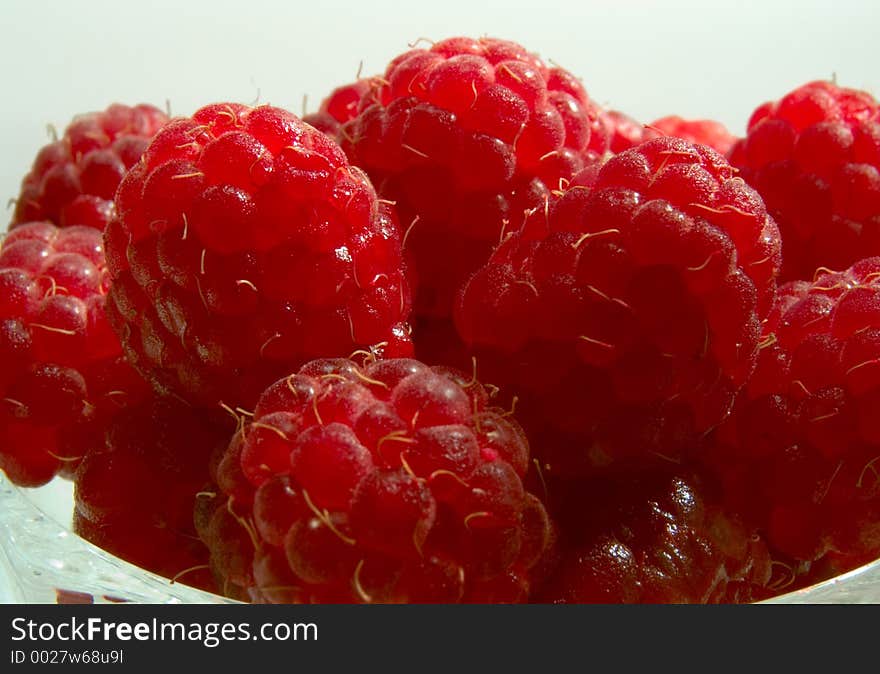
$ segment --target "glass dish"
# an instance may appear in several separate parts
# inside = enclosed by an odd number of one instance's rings
[[[73,485],[59,478],[39,489],[25,489],[14,486],[0,470],[0,603],[112,603],[125,602],[159,604],[235,603],[230,600],[177,583],[148,572],[111,555],[74,534],[69,524],[73,501]]]
[[[0,603],[114,603],[118,602],[196,604],[214,603],[231,604],[236,602],[182,585],[145,571],[113,556],[75,535],[66,523],[72,508],[72,485],[59,479],[40,489],[23,489],[12,485],[0,470]],[[816,603],[867,604],[880,603],[880,559],[872,563],[827,581],[764,601],[769,604],[802,604]]]

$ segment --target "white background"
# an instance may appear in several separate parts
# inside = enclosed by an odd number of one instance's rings
[[[36,152],[47,140],[46,124],[62,129],[75,113],[105,108],[110,102],[149,102],[164,108],[167,99],[174,114],[190,114],[200,105],[221,100],[272,103],[301,113],[304,94],[311,112],[330,89],[354,79],[361,61],[365,75],[380,73],[388,61],[416,39],[490,35],[514,40],[579,75],[596,101],[623,110],[645,123],[668,113],[717,119],[742,134],[751,109],[811,79],[836,77],[841,84],[880,92],[880,9],[877,0],[681,2],[563,0],[435,0],[428,4],[384,0],[287,2],[262,0],[139,1],[119,0],[0,0],[0,85],[3,93],[0,168],[0,199],[14,198]]]

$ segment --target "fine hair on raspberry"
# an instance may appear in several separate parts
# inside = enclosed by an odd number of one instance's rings
[[[780,287],[775,307],[765,322],[761,352],[756,371],[738,400],[734,416],[715,434],[714,445],[705,457],[723,483],[730,503],[766,531],[768,541],[795,563],[814,563],[831,554],[849,556],[854,560],[870,561],[880,555],[880,482],[877,471],[880,441],[880,287],[880,257],[867,258],[842,271],[820,270],[812,281],[794,281]]]
[[[57,138],[38,152],[30,171],[23,180],[20,194],[16,200],[11,228],[32,221],[47,220],[59,226],[90,226],[102,231],[113,216],[115,192],[126,171],[138,162],[149,141],[160,127],[169,120],[166,114],[152,105],[142,104],[131,106],[115,103],[102,111],[78,115],[67,126],[61,138]]]
[[[518,424],[506,412],[493,408],[486,391],[475,379],[456,372],[407,359],[380,360],[362,365],[343,359],[314,361],[269,387],[215,466],[216,496],[197,510],[200,533],[211,551],[211,562],[220,587],[248,601],[378,603],[521,602],[527,599],[553,541],[555,532],[542,502],[522,486],[529,464],[529,446]]]
[[[505,232],[520,226],[525,211],[608,149],[605,137],[593,132],[601,128],[597,108],[578,79],[563,68],[548,64],[519,44],[494,38],[455,37],[411,49],[392,59],[382,76],[369,79],[371,89],[361,96],[359,113],[341,126],[338,136],[345,153],[368,173],[382,196],[397,203],[416,280],[415,316],[449,319],[456,290],[465,277],[483,263]]]
[[[582,472],[626,456],[649,454],[674,459],[729,414],[736,392],[748,381],[757,360],[761,323],[773,303],[780,245],[778,230],[757,193],[735,175],[735,170],[715,150],[671,137],[656,138],[610,158],[598,171],[587,168],[565,191],[553,195],[495,250],[491,259],[470,278],[460,293],[456,316],[458,331],[491,380],[520,398],[521,418],[541,458],[553,471]]]
[[[784,240],[782,279],[810,281],[817,267],[844,269],[865,257],[880,254],[880,104],[869,92],[843,87],[830,81],[812,81],[791,91],[777,101],[767,102],[755,109],[748,123],[748,133],[730,149],[730,162],[740,169],[742,177],[759,191],[780,228]]]
[[[89,226],[59,227],[44,221],[17,225],[0,243],[0,426],[0,466],[14,483],[29,487],[41,486],[60,473],[68,476],[92,441],[87,429],[94,420],[104,418],[139,400],[147,388],[123,357],[120,343],[103,315],[108,283],[101,232]]]
[[[223,102],[203,107],[191,117],[173,119],[157,133],[140,162],[125,177],[116,195],[118,215],[105,232],[108,266],[113,277],[107,312],[130,361],[160,392],[177,395],[198,405],[252,406],[263,387],[313,357],[347,355],[358,349],[372,349],[382,355],[410,355],[411,349],[407,320],[410,309],[409,288],[401,256],[401,239],[392,204],[379,201],[366,175],[348,162],[334,141],[287,111],[267,105],[256,107]]]

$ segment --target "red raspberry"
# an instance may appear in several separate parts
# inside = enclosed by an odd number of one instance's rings
[[[732,147],[730,161],[742,171],[742,176],[760,192],[781,230],[785,246],[782,278],[809,280],[819,265],[842,270],[865,256],[880,254],[880,106],[868,93],[840,87],[830,82],[816,81],[795,89],[776,102],[763,104],[755,110],[749,122],[747,136]]]
[[[331,139],[280,108],[219,104],[203,107],[193,117],[173,120],[156,135],[139,164],[127,174],[117,194],[118,217],[105,232],[109,268],[114,278],[107,312],[131,362],[158,389],[206,405],[252,406],[264,386],[312,357],[345,354],[369,347],[387,355],[408,355],[411,349],[406,323],[411,299],[402,266],[399,234],[391,207],[378,201],[369,180],[345,156]]]
[[[524,489],[522,480],[529,466],[529,446],[517,423],[489,405],[483,386],[442,368],[432,368],[410,359],[391,359],[360,366],[349,360],[317,360],[266,389],[249,424],[235,438],[214,473],[222,493],[215,509],[202,510],[200,528],[212,554],[212,565],[227,592],[260,602],[519,602],[527,599],[531,577],[552,541],[553,529],[542,502]]]
[[[76,471],[74,529],[79,535],[120,558],[165,577],[213,591],[212,579],[208,570],[208,550],[197,537],[193,521],[193,513],[197,494],[208,480],[209,459],[218,448],[225,445],[234,429],[228,417],[215,419],[176,400],[155,397],[118,415],[101,428],[103,441],[92,447]]]
[[[766,598],[770,593],[771,560],[766,545],[733,515],[719,506],[700,477],[685,470],[640,470],[619,471],[569,486],[565,511],[560,522],[563,551],[560,570],[543,594],[542,600],[559,603],[743,603]]]
[[[342,125],[356,117],[359,110],[361,99],[370,92],[372,85],[369,79],[359,79],[353,83],[338,87],[332,91],[328,97],[323,100],[317,112],[305,115],[302,120],[338,140]]]
[[[59,226],[86,225],[103,231],[113,214],[113,200],[116,190],[126,171],[139,160],[149,141],[169,118],[154,106],[143,104],[131,107],[115,103],[103,111],[76,116],[67,127],[62,138],[42,148],[36,158],[30,172],[24,179],[12,222],[12,227],[32,221],[47,220]]]
[[[522,230],[505,241],[463,288],[455,318],[460,333],[477,358],[485,378],[520,396],[523,423],[550,471],[579,472],[631,454],[676,452],[726,417],[738,389],[748,380],[757,359],[760,325],[773,300],[779,257],[779,233],[756,192],[735,176],[725,159],[709,148],[673,138],[657,138],[611,158],[596,174],[588,168],[589,187],[576,184],[532,213]]]
[[[658,135],[672,136],[684,139],[692,143],[706,145],[723,155],[727,154],[737,139],[718,121],[701,119],[695,120],[687,120],[675,115],[671,115],[655,120],[648,125],[647,130],[655,133],[648,138]]]
[[[644,125],[623,112],[615,110],[602,111],[600,116],[609,138],[609,149],[611,153],[616,154],[632,148],[655,136]]]
[[[24,486],[40,486],[60,471],[70,470],[87,446],[81,425],[96,417],[112,413],[143,395],[144,384],[123,359],[121,348],[103,313],[107,281],[101,233],[91,227],[75,226],[60,229],[48,222],[22,224],[7,234],[0,247],[0,466],[14,483]]]
[[[435,43],[428,49],[412,49],[392,59],[383,77],[373,79],[373,89],[362,99],[360,114],[340,129],[341,144],[352,161],[366,170],[382,196],[396,202],[403,226],[407,228],[405,243],[414,260],[417,280],[415,315],[449,318],[455,293],[466,276],[482,264],[505,233],[521,225],[524,210],[541,202],[545,195],[607,149],[601,137],[591,142],[593,128],[599,126],[598,111],[577,79],[561,68],[549,66],[518,44],[497,39],[456,37]]]
[[[647,125],[643,125],[624,113],[615,110],[603,111],[601,116],[610,136],[610,151],[616,154],[636,146],[650,139],[663,136],[669,136],[681,138],[695,144],[706,145],[726,156],[736,139],[721,123],[711,120],[688,120],[676,115],[667,116],[656,120]]]
[[[725,484],[731,504],[754,519],[766,532],[770,545],[797,561],[815,561],[828,552],[855,558],[880,557],[880,480],[876,469],[880,452],[880,305],[880,257],[865,259],[846,271],[822,273],[812,282],[793,282],[780,287],[777,302],[764,327],[764,339],[757,370],[737,404],[736,413],[720,431],[709,457]]]

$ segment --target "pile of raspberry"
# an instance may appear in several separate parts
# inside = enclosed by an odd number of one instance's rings
[[[0,471],[22,489],[65,478],[75,484],[73,532],[144,571],[240,601],[261,603],[741,603],[761,601],[835,576],[880,558],[880,108],[868,93],[814,81],[757,108],[741,138],[714,120],[667,115],[647,124],[594,102],[576,75],[509,40],[455,37],[403,51],[379,74],[334,87],[316,111],[301,118],[281,107],[210,101],[189,115],[170,118],[151,105],[115,105],[79,117],[35,156],[0,247]]]

